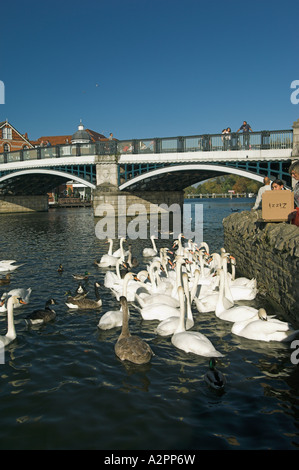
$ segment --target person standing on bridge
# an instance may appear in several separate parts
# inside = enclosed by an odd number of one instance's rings
[[[263,193],[266,191],[271,190],[271,181],[269,177],[264,177],[264,181],[263,179],[264,185],[258,191],[257,197],[254,205],[251,210],[256,210],[261,208],[262,198]]]
[[[248,121],[243,121],[243,123],[237,131],[237,134],[241,129],[243,133],[243,147],[248,150],[249,148],[249,138],[250,140],[249,132],[253,132],[250,125],[246,122]]]

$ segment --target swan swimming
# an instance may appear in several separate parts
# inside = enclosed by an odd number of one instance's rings
[[[24,288],[15,288],[17,289],[13,289],[7,293],[7,292],[3,293],[0,300],[0,312],[6,312],[7,308],[3,302],[1,305],[1,301],[5,301],[10,297],[15,297],[23,299],[23,302],[21,302],[21,303],[17,300],[14,305],[14,309],[21,307],[23,303],[28,304],[31,296],[32,290],[31,288],[26,289]]]
[[[113,247],[113,240],[110,238],[108,238],[107,243],[109,243],[109,249],[107,254],[105,254],[101,257],[100,262],[96,262],[96,264],[100,267],[111,267],[116,266],[116,264],[119,258],[120,258],[124,261],[125,254],[124,253],[123,246],[123,242],[126,240],[123,238],[121,238],[120,243],[120,249],[119,253],[118,251],[113,253],[112,251]],[[119,256],[116,256],[115,253],[119,254]]]
[[[154,235],[153,234],[150,238],[152,243],[152,247],[148,248],[144,248],[142,253],[143,257],[153,257],[157,255],[158,253],[158,251],[155,242],[156,236]]]
[[[186,331],[185,326],[185,316],[184,297],[183,288],[180,286],[178,290],[181,304],[180,313],[180,322],[178,327],[175,332],[171,338],[171,341],[174,346],[188,353],[193,353],[201,356],[214,357],[223,357],[223,354],[216,350],[213,345],[211,341],[204,335],[199,332],[193,331]]]
[[[179,325],[180,321],[180,316],[172,316],[174,317],[169,317],[161,322],[159,324],[156,328],[155,331],[158,335],[163,336],[168,336],[173,334],[177,329]],[[185,297],[187,305],[187,315],[185,328],[188,330],[194,326],[194,321],[191,306],[191,300],[193,296],[193,292],[189,292],[188,280],[188,276],[185,272],[182,277],[183,277],[183,282]],[[196,282],[192,288],[194,292],[197,287]],[[199,276],[199,270],[198,273]]]
[[[223,269],[218,269],[217,273],[220,279],[218,300],[215,309],[215,313],[217,317],[221,319],[226,321],[233,322],[245,320],[248,320],[256,316],[259,310],[250,306],[243,305],[237,306],[233,305],[227,309],[223,301],[224,297],[225,283],[225,274]]]
[[[16,332],[14,322],[14,305],[19,304],[25,304],[24,300],[21,298],[16,297],[18,296],[10,296],[7,302],[7,332],[5,336],[0,336],[0,343],[1,347],[2,345],[6,346],[16,339]],[[3,300],[2,303],[4,302]],[[1,301],[0,304],[1,306]]]
[[[216,362],[214,358],[211,358],[209,362],[209,369],[206,373],[204,377],[205,382],[212,388],[216,390],[222,390],[224,387],[226,383],[226,378],[221,372],[216,369]]]
[[[105,330],[111,329],[117,327],[121,327],[123,323],[123,311],[121,306],[119,310],[111,310],[102,315],[101,319],[100,319],[98,324],[98,328]],[[134,274],[129,272],[125,275],[124,282],[122,285],[122,296],[127,299],[128,288],[128,284],[130,280],[134,280],[136,277]],[[130,314],[128,310],[128,317]]]
[[[123,296],[121,296],[120,300],[123,313],[123,321],[122,330],[120,335],[115,345],[115,354],[123,361],[127,360],[135,364],[145,364],[149,362],[154,354],[150,346],[142,339],[139,336],[131,335],[129,329],[129,320],[127,299]]]
[[[267,316],[265,309],[261,308],[258,312],[258,318],[254,320],[250,320],[237,322],[234,323],[231,330],[232,333],[245,338],[255,340],[268,342],[273,341],[284,342],[291,341],[299,334],[299,330],[293,330],[288,322],[281,321],[272,317],[272,318]]]

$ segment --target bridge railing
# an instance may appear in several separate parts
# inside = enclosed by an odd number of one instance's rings
[[[293,146],[293,130],[280,130],[278,131],[267,131],[255,132],[247,134],[237,133],[233,133],[229,135],[217,134],[208,134],[192,136],[183,136],[163,138],[139,139],[116,141],[100,141],[88,144],[69,144],[46,147],[39,147],[10,152],[5,152],[0,155],[0,164],[22,161],[75,156],[131,154],[144,154],[188,152],[229,151],[247,149],[291,149]]]
[[[285,149],[293,147],[293,134],[292,130],[281,130],[279,131],[268,131],[254,132],[247,134],[238,133],[224,134],[209,134],[183,137],[183,136],[175,137],[122,141],[119,141],[117,145],[118,149],[118,153],[123,154],[169,153],[186,152],[215,151],[223,151],[249,149]]]

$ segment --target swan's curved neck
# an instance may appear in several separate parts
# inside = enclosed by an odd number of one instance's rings
[[[121,280],[120,268],[120,264],[123,262],[120,260],[118,260],[116,264],[116,273],[119,280]]]
[[[188,278],[187,274],[183,274],[183,278],[184,290],[186,299],[187,309],[187,318],[192,321],[193,321],[193,317],[192,313],[189,288]]]
[[[224,275],[224,281],[225,295],[229,300],[233,302],[233,299],[231,291],[229,287],[227,273],[227,257],[224,255],[222,258],[222,263]]]
[[[109,246],[108,255],[111,256],[112,256],[113,252],[113,241],[114,240],[110,239],[107,241],[109,242]]]
[[[154,250],[157,251],[156,245],[154,237],[151,237],[152,245]]]
[[[123,245],[124,240],[125,239],[121,238],[120,243],[120,257],[123,261],[125,257],[125,255]]]
[[[121,302],[121,307],[123,314],[122,328],[121,333],[119,337],[119,339],[124,338],[126,338],[130,336],[129,325],[129,319],[128,306],[127,302],[123,302],[122,304]]]
[[[179,323],[177,328],[175,332],[175,334],[180,333],[185,331],[185,301],[184,292],[182,286],[180,286],[178,290],[180,305],[180,312]]]
[[[7,303],[7,314],[8,328],[6,336],[8,338],[11,340],[13,340],[16,338],[16,334],[14,322],[13,305],[13,300],[14,299],[10,298]]]

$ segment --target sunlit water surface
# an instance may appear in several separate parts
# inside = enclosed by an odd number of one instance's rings
[[[138,311],[131,307],[130,330],[148,340],[155,354],[150,364],[142,366],[121,363],[114,354],[114,346],[120,330],[101,331],[97,327],[100,316],[109,309],[118,309],[118,303],[109,291],[101,287],[102,307],[99,311],[71,311],[65,304],[65,293],[69,290],[74,291],[78,284],[71,276],[75,273],[91,273],[87,284],[90,297],[94,297],[93,284],[95,280],[102,282],[106,271],[93,264],[107,251],[107,243],[95,237],[95,222],[92,209],[60,209],[44,213],[1,215],[0,234],[0,259],[15,259],[24,266],[13,272],[10,286],[1,288],[0,293],[18,287],[32,287],[32,294],[29,304],[15,311],[17,338],[5,351],[5,365],[0,365],[0,449],[97,449],[113,450],[245,449],[298,449],[298,366],[291,363],[291,346],[278,343],[269,344],[242,339],[231,334],[231,324],[218,319],[212,314],[198,314],[194,308],[195,329],[205,333],[224,357],[218,361],[218,368],[227,376],[227,383],[223,393],[217,393],[205,384],[204,375],[209,367],[207,358],[181,352],[173,346],[170,339],[157,336],[154,331],[157,322],[143,321]],[[231,213],[231,209],[250,210],[252,200],[209,200],[196,201],[204,205],[204,240],[209,243],[211,252],[218,251],[223,244],[222,219]],[[41,327],[28,327],[25,322],[25,316],[35,309],[44,306],[45,301],[52,296],[60,303],[56,306],[56,321]],[[134,240],[133,245],[134,254],[139,260],[138,271],[146,264],[141,255],[143,247],[149,246],[148,240]],[[0,316],[0,334],[6,333],[6,316],[3,312]],[[255,306],[268,305],[265,297],[259,297],[248,304]],[[61,262],[65,271],[60,275],[56,269]],[[171,242],[158,239],[158,247]],[[271,313],[280,313],[271,306]]]

